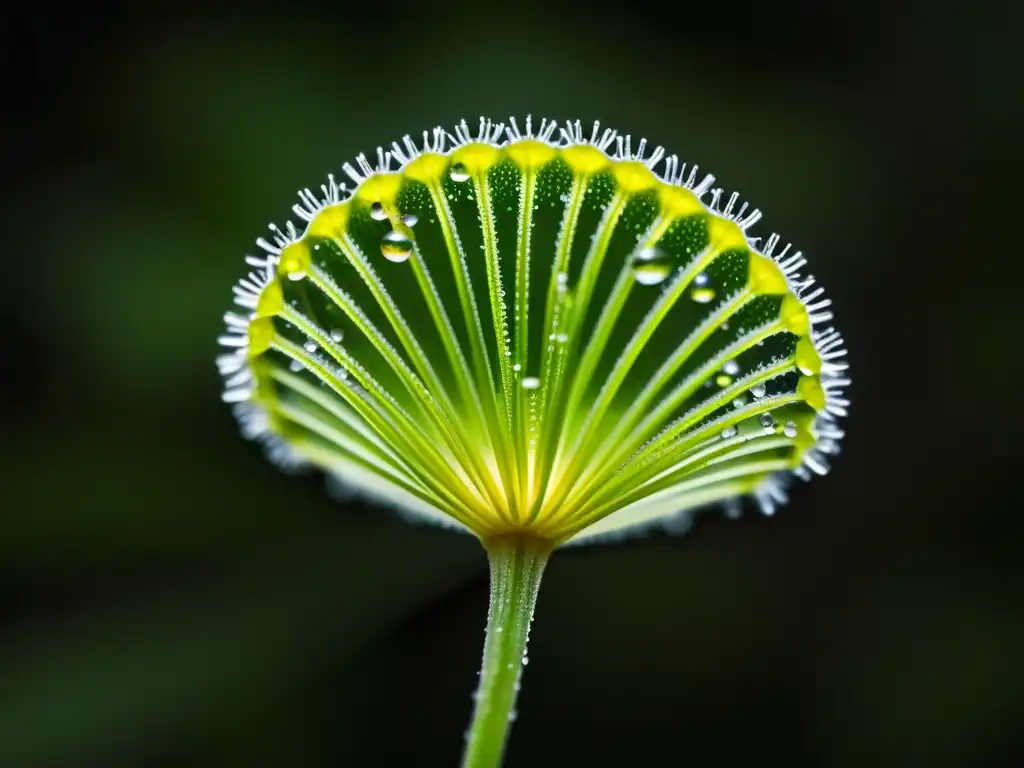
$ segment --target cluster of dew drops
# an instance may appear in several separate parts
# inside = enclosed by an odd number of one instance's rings
[[[389,261],[393,263],[402,263],[408,261],[412,253],[413,243],[404,233],[392,229],[383,236],[380,245],[382,255]],[[451,180],[457,183],[464,183],[470,179],[470,174],[463,163],[456,163],[451,166],[449,173]],[[378,221],[386,221],[389,217],[381,202],[374,202],[370,208],[370,217]],[[537,390],[541,383],[539,378],[535,376],[526,376],[521,379],[521,386],[524,390],[531,391]],[[418,217],[412,214],[401,215],[401,222],[407,227],[411,229],[418,223]],[[558,335],[557,340],[561,342],[566,340],[564,335]],[[518,363],[512,367],[517,373],[521,367]]]
[[[673,264],[672,257],[664,251],[656,247],[647,247],[638,250],[633,256],[631,265],[634,277],[639,284],[646,286],[660,285],[673,272]],[[710,278],[702,271],[693,279],[693,288],[690,292],[690,298],[697,304],[707,304],[714,300],[716,294],[714,289],[708,285]]]
[[[658,285],[665,281],[674,270],[671,256],[657,247],[645,247],[635,252],[632,258],[631,267],[637,283],[646,286]],[[707,304],[714,300],[716,294],[714,288],[709,286],[709,279],[705,272],[701,272],[694,277],[690,298],[697,304]],[[725,362],[720,373],[706,383],[709,387],[714,384],[721,388],[729,387],[740,372],[740,366],[734,359]],[[758,419],[765,434],[775,434],[779,429],[773,416],[769,413],[762,413]],[[795,422],[789,420],[780,430],[787,437],[792,438],[797,436],[798,428]],[[755,399],[763,398],[767,390],[763,382],[750,387],[750,395]],[[724,428],[721,433],[721,437],[728,440],[739,436],[739,428],[731,425]],[[741,396],[734,399],[732,403],[734,408],[739,409],[746,405],[746,398]]]
[[[401,232],[396,230],[391,230],[384,235],[380,244],[381,253],[389,261],[396,263],[406,262],[411,256],[413,245],[411,239]],[[452,180],[459,183],[467,181],[471,176],[463,163],[454,163],[449,171],[449,175]],[[380,202],[374,202],[370,207],[370,217],[378,221],[388,221],[388,213]],[[411,230],[418,222],[418,217],[412,214],[401,215],[401,223]]]
[[[329,331],[327,334],[331,341],[338,345],[343,340],[344,336],[343,330],[336,328]],[[318,344],[313,339],[308,339],[303,345],[304,350],[311,355],[316,353],[319,349]],[[305,367],[301,361],[293,359],[289,364],[289,369],[293,372],[297,372],[301,370]],[[348,378],[348,371],[341,367],[335,373],[340,379],[344,380]],[[321,381],[320,386],[326,386],[325,382]]]
[[[780,430],[787,438],[795,438],[798,433],[798,428],[795,422],[791,420],[784,425],[780,427],[770,412],[766,412],[757,417],[765,435],[777,434]],[[715,382],[720,387],[728,386],[732,381],[732,377],[739,373],[739,366],[735,361],[731,360],[724,364],[722,373],[716,377]],[[721,438],[727,440],[740,437],[740,429],[735,425],[730,425],[721,430]],[[765,397],[767,390],[764,383],[759,383],[752,386],[749,391],[751,397],[756,400]],[[732,402],[732,406],[736,409],[743,408],[747,403],[746,397],[742,395],[735,398]]]
[[[663,283],[673,272],[673,258],[661,249],[653,246],[640,249],[632,256],[631,268],[635,279],[642,286],[653,286]],[[380,245],[382,255],[390,262],[401,263],[408,261],[412,253],[413,243],[404,233],[392,229],[383,236]],[[702,272],[695,276],[690,294],[690,299],[699,304],[707,304],[714,300],[716,294],[714,289],[708,285],[709,277]],[[739,366],[734,359],[726,362],[721,373],[714,380],[719,387],[727,387],[739,372]],[[454,163],[449,170],[449,176],[455,183],[464,183],[470,179],[470,174],[463,163]],[[370,217],[378,221],[388,220],[388,213],[380,202],[374,202],[370,209]],[[521,379],[522,389],[533,392],[540,387],[540,379],[535,376],[526,376]],[[774,433],[776,429],[774,418],[768,413],[760,415],[760,422],[766,433]],[[406,214],[401,217],[402,224],[411,229],[419,222],[414,214]],[[751,387],[750,393],[756,399],[764,396],[766,391],[763,383]],[[739,432],[735,426],[728,426],[721,432],[722,438],[729,439],[737,436]],[[791,420],[783,428],[783,433],[788,437],[795,437],[798,429]],[[331,331],[332,341],[341,341],[341,330]],[[734,399],[733,404],[737,409],[745,404],[745,398]],[[559,287],[564,289],[566,275],[559,274]],[[563,343],[566,339],[564,334],[558,334],[556,340]],[[521,366],[517,363],[512,368],[518,373]],[[315,348],[315,342],[307,342],[307,349],[311,345]]]
[[[380,244],[382,255],[388,260],[394,263],[405,262],[410,258],[413,246],[412,241],[402,232],[395,230],[391,230],[384,235]],[[380,202],[374,202],[370,207],[370,217],[378,221],[384,221],[388,219],[388,214]],[[418,218],[412,214],[406,214],[401,217],[401,222],[410,229],[416,225]]]

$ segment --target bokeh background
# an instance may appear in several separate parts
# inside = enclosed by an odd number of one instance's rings
[[[695,161],[764,210],[764,224],[800,244],[832,298],[855,365],[847,442],[831,476],[796,489],[792,503],[774,518],[705,519],[688,535],[560,552],[546,573],[507,765],[863,766],[973,766],[1024,763],[1024,498],[1019,480],[1021,263],[1016,242],[1020,122],[1014,120],[1013,23],[999,14],[924,3],[601,4],[304,4],[297,1],[233,6],[185,1],[168,12],[146,4],[95,3],[68,10],[39,6],[4,12],[4,257],[0,296],[0,767],[456,765],[470,709],[486,615],[486,561],[472,538],[403,523],[387,510],[329,498],[318,475],[285,477],[238,435],[213,365],[221,315],[255,237],[287,215],[296,188],[315,185],[358,152],[460,117],[524,115],[601,120]]]

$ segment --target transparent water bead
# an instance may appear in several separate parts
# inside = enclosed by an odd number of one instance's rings
[[[798,433],[798,429],[796,424],[792,421],[788,421],[784,427],[783,431],[786,437],[796,437]]]
[[[540,387],[540,382],[539,378],[532,376],[527,376],[522,379],[521,385],[523,389],[528,390],[534,390]]]
[[[449,173],[450,177],[453,181],[461,183],[467,181],[470,177],[468,170],[463,163],[456,163],[452,165]]]
[[[695,288],[690,295],[693,301],[700,304],[706,304],[711,302],[715,297],[715,291],[710,288]]]
[[[636,281],[642,285],[655,285],[664,281],[672,271],[672,261],[670,256],[659,249],[651,247],[639,250],[633,257],[632,268]]]
[[[330,338],[335,342],[339,342],[343,340],[344,334],[341,329],[334,329],[330,331]]]
[[[380,202],[373,202],[370,208],[370,215],[374,220],[381,221],[387,220],[388,215],[383,206]]]
[[[381,251],[385,258],[394,263],[400,263],[406,261],[410,257],[412,248],[412,243],[406,236],[399,232],[395,231],[390,231],[382,238],[381,245]]]
[[[764,397],[766,393],[766,386],[762,383],[763,384],[758,384],[751,387],[750,392],[753,397],[758,399]]]

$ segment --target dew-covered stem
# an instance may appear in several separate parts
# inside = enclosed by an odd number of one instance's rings
[[[514,707],[523,666],[526,662],[526,646],[541,578],[552,548],[552,542],[525,535],[506,535],[485,541],[490,567],[490,594],[488,619],[479,686],[474,696],[475,707],[462,762],[463,768],[492,768],[501,764],[509,728],[515,717]]]

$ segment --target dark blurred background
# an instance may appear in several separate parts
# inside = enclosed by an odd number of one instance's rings
[[[831,296],[855,366],[848,440],[831,476],[796,488],[792,503],[774,518],[704,519],[690,535],[560,552],[546,574],[507,765],[862,766],[979,766],[1024,763],[1024,536],[1019,437],[1021,258],[1016,240],[1020,155],[1014,22],[978,6],[791,2],[745,4],[464,5],[458,0],[437,5],[180,4],[172,11],[102,2],[67,10],[33,3],[3,17],[5,165],[0,458],[0,766],[220,766],[457,765],[487,617],[485,557],[472,538],[403,523],[387,510],[330,500],[320,476],[284,476],[238,435],[213,365],[221,315],[255,237],[287,215],[298,186],[315,186],[358,152],[460,117],[524,115],[600,120],[693,160],[764,209],[767,227],[798,243]]]

